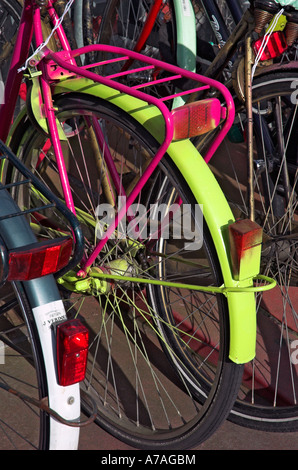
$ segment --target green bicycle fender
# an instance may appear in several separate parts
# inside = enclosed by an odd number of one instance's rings
[[[229,246],[227,228],[234,220],[231,210],[211,170],[189,140],[171,143],[167,151],[170,157],[177,166],[188,183],[198,203],[203,205],[204,216],[212,237],[217,253],[226,287],[250,287],[254,283],[251,278],[244,281],[234,281],[232,274],[229,253]],[[160,112],[157,108],[135,98],[121,93],[114,89],[83,79],[68,79],[56,85],[53,91],[55,96],[70,92],[78,92],[95,96],[107,100],[131,115],[151,133],[157,141],[162,142],[164,130],[164,122]],[[255,355],[256,333],[256,309],[254,292],[226,292],[229,310],[230,328],[230,337],[229,358],[236,363],[245,363],[253,359]]]

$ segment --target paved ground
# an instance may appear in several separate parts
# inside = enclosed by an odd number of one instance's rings
[[[270,433],[252,430],[234,424],[226,421],[216,433],[208,440],[196,448],[196,450],[298,450],[298,432],[294,433]],[[102,451],[113,450],[131,450],[132,448],[122,443],[105,432],[96,425],[92,424],[81,431],[80,450],[97,450]]]

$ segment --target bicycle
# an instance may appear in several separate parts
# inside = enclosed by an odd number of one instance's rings
[[[80,395],[79,382],[84,376],[84,354],[88,349],[88,332],[80,322],[69,322],[53,274],[62,274],[81,258],[83,243],[82,233],[78,222],[71,212],[39,181],[21,163],[1,141],[0,143],[1,163],[8,161],[24,174],[23,185],[34,187],[43,198],[42,204],[25,210],[20,210],[9,194],[12,185],[0,185],[0,201],[1,281],[0,331],[1,347],[0,384],[1,403],[0,408],[1,424],[0,428],[2,445],[7,449],[75,450],[78,445],[80,427],[92,421],[81,419]],[[68,232],[49,239],[37,240],[26,218],[44,217],[45,211],[54,209],[67,223],[69,228]],[[71,341],[76,337],[84,343],[84,347],[73,347]],[[68,354],[68,370],[65,369],[65,354]],[[57,348],[61,353],[56,356]],[[81,354],[81,360],[76,356]]]
[[[0,132],[15,153],[75,213],[83,227],[85,250],[83,262],[58,280],[65,303],[68,317],[81,319],[89,328],[90,344],[85,388],[97,404],[97,423],[120,439],[138,448],[189,448],[208,438],[230,411],[242,374],[242,364],[255,354],[255,291],[272,288],[275,282],[265,277],[261,286],[253,286],[253,278],[258,275],[261,230],[249,221],[235,223],[228,205],[212,174],[191,143],[184,138],[189,135],[178,124],[194,122],[183,114],[210,111],[202,129],[190,128],[193,133],[202,132],[223,118],[225,123],[209,150],[213,153],[233,122],[233,103],[230,95],[220,83],[131,51],[103,45],[88,46],[72,51],[69,47],[51,0],[44,2],[25,0],[17,42],[22,48],[16,47],[6,87],[7,100],[0,110]],[[166,96],[161,100],[142,90],[119,83],[116,77],[100,75],[89,71],[90,65],[78,66],[74,60],[79,56],[103,49],[116,56],[111,61],[132,58],[144,63],[142,70],[158,66],[174,79],[185,77],[195,81],[195,90],[213,86],[225,96],[225,109],[214,99],[170,112],[164,101],[174,97]],[[40,18],[40,3],[48,10],[63,51],[53,52],[43,45]],[[10,129],[10,114],[23,74],[15,72],[25,64],[28,85],[27,104]],[[39,195],[17,184],[11,194],[21,206],[30,207]],[[38,224],[40,233],[64,230],[51,212]],[[16,183],[23,179],[18,171],[8,165],[4,173],[6,181]],[[35,57],[27,58],[33,24],[37,49]],[[241,246],[233,241],[239,232],[247,245]],[[231,266],[228,231],[233,249],[234,271]],[[198,344],[195,356],[191,345]],[[91,407],[82,399],[87,411]],[[204,204],[203,215],[198,204]],[[167,366],[166,357],[174,368]],[[239,305],[243,313],[239,318]],[[95,65],[103,68],[105,63]]]
[[[102,21],[101,39],[111,44],[115,41],[128,44],[134,50],[134,44],[140,45],[144,53],[151,54],[151,45],[155,56],[167,53],[167,59],[187,67],[191,66],[184,59],[190,56],[192,70],[199,67],[205,75],[218,79],[223,78],[234,97],[236,109],[236,122],[220,150],[209,163],[230,203],[235,217],[248,217],[258,222],[267,233],[262,253],[262,272],[276,278],[280,290],[275,292],[273,306],[271,294],[258,295],[258,333],[256,358],[250,367],[246,367],[240,394],[229,418],[239,424],[264,430],[291,431],[297,429],[296,375],[295,346],[297,337],[295,295],[296,270],[295,265],[296,254],[295,243],[296,178],[297,160],[295,156],[295,148],[296,104],[290,100],[296,94],[292,84],[297,83],[296,10],[288,9],[279,19],[276,15],[281,8],[274,2],[257,2],[256,18],[252,6],[242,15],[235,1],[225,2],[231,13],[231,20],[227,21],[214,1],[192,2],[194,8],[193,12],[188,1],[187,15],[176,14],[177,2],[165,2],[164,6],[173,6],[167,18],[161,12],[154,22],[150,5],[157,2],[126,2],[126,7],[122,11],[115,0],[107,3],[106,11]],[[251,98],[245,86],[245,69],[253,65],[253,59],[247,55],[254,48],[256,56],[261,47],[265,26],[276,18],[278,22],[261,57],[261,61],[255,71]],[[183,35],[193,28],[197,20],[198,54],[193,39],[185,43]],[[204,145],[210,143],[208,134],[194,141],[200,152],[204,155]],[[182,52],[176,60],[175,51],[175,38]],[[252,152],[252,137],[253,131],[256,144],[254,156]],[[129,29],[133,18],[139,18],[135,28]],[[227,28],[227,23],[236,25],[232,33]],[[248,120],[253,121],[253,129],[246,126]],[[275,342],[280,343],[279,351],[275,349]],[[142,45],[139,39],[142,35],[145,39]],[[159,43],[155,36],[160,32]],[[181,20],[175,24],[176,16]],[[136,81],[141,81],[143,77],[139,76]]]

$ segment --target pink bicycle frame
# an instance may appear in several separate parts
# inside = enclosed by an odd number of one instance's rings
[[[59,73],[51,71],[50,65],[56,64],[61,69],[77,77],[83,77],[139,99],[149,104],[157,107],[163,116],[165,124],[165,130],[164,139],[151,162],[126,200],[126,204],[121,208],[113,224],[109,226],[105,237],[100,241],[92,254],[84,263],[83,269],[87,269],[94,261],[120,221],[128,211],[130,207],[157,166],[171,142],[173,137],[173,121],[171,112],[164,102],[174,97],[214,87],[221,93],[226,102],[227,114],[224,124],[208,150],[205,158],[208,162],[226,135],[234,120],[234,104],[231,96],[227,89],[219,82],[142,55],[136,52],[105,45],[88,46],[72,51],[69,45],[62,27],[58,25],[57,32],[63,51],[55,53],[46,48],[36,57],[30,63],[43,73],[39,78],[44,102],[45,115],[47,119],[51,141],[54,149],[60,176],[66,204],[75,214],[75,209],[63,157],[52,99],[51,84],[60,80]],[[33,31],[37,47],[43,42],[40,15],[40,10],[35,0],[24,0],[24,7],[20,25],[5,92],[5,102],[0,111],[0,138],[5,141],[7,137],[23,73],[18,73],[18,69],[22,66],[27,58]],[[119,61],[135,60],[144,63],[143,67],[127,71],[122,70],[119,74],[105,77],[88,70],[90,66],[78,67],[74,58],[92,51],[102,51],[113,53]],[[192,89],[159,99],[140,90],[162,81],[176,80],[182,77],[191,80],[196,84]],[[159,79],[144,84],[131,87],[115,81],[120,75],[130,74],[149,69],[161,69],[172,75],[169,79]],[[124,191],[120,186],[118,176],[108,151],[104,155],[115,186],[122,196]],[[54,26],[58,24],[58,18],[54,8],[52,0],[48,0],[48,10]],[[99,143],[104,139],[99,124],[95,128]]]

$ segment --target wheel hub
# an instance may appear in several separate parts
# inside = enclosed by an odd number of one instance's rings
[[[57,281],[58,283],[68,290],[78,293],[88,295],[99,295],[108,294],[119,285],[123,287],[130,287],[130,282],[125,281],[125,276],[132,276],[136,275],[135,268],[124,259],[120,258],[112,261],[107,265],[96,267],[92,267],[84,278],[78,276],[79,271],[71,271]],[[124,278],[116,282],[108,279],[108,275],[118,275]],[[97,274],[106,274],[107,278],[105,279],[96,277]]]

